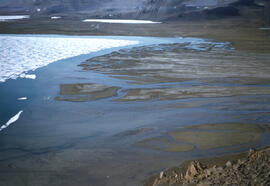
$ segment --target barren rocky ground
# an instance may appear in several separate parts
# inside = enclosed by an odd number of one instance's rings
[[[249,153],[243,154],[236,156],[230,156],[224,157],[221,161],[217,159],[213,159],[212,163],[200,163],[200,160],[196,161],[191,161],[186,168],[183,166],[173,168],[166,171],[162,172],[150,181],[146,182],[145,186],[146,185],[160,186],[171,185],[177,186],[184,185],[244,185],[270,185],[270,157],[269,148],[257,151],[250,149]],[[212,165],[216,163],[220,163],[217,165]],[[226,164],[224,162],[227,160]]]

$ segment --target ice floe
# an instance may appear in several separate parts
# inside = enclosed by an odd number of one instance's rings
[[[42,67],[59,60],[77,56],[115,47],[121,47],[131,45],[139,44],[139,41],[135,40],[126,40],[95,37],[71,36],[62,36],[56,35],[52,36],[46,35],[0,35],[0,70],[0,82],[4,82],[8,79],[15,79],[19,77],[26,78],[35,79],[37,75],[31,74],[27,74],[27,72]]]
[[[28,15],[0,15],[0,21],[16,20],[21,19],[26,19],[31,17]]]
[[[20,98],[16,99],[20,101],[27,100],[27,97],[22,97]]]
[[[19,76],[22,78],[31,79],[35,80],[36,79],[36,75],[34,74],[24,74],[24,73]]]
[[[52,17],[50,18],[55,20],[56,19],[61,19],[61,17],[59,16],[54,16]]]
[[[10,125],[18,120],[23,111],[19,111],[16,115],[9,119],[9,120],[6,124],[1,126],[0,128],[0,132],[1,131],[6,128]]]

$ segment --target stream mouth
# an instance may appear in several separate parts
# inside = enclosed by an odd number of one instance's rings
[[[137,185],[148,176],[166,167],[176,165],[186,160],[227,154],[269,145],[270,133],[269,125],[270,113],[270,73],[269,54],[252,54],[236,50],[230,42],[218,42],[197,38],[170,38],[111,36],[71,36],[49,35],[0,35],[1,45],[1,68],[6,69],[1,72],[0,95],[0,126],[15,121],[0,131],[0,184],[10,183],[20,185],[26,181],[28,186],[37,183],[48,185],[49,181],[63,185]]]

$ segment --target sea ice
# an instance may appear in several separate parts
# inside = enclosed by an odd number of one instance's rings
[[[0,128],[0,132],[1,131],[6,128],[10,125],[18,120],[20,116],[23,111],[19,111],[16,115],[11,118],[10,119],[6,124],[1,126]]]
[[[67,36],[29,35],[0,35],[0,78],[0,82],[4,82],[8,79],[15,79],[19,77],[26,78],[35,79],[37,75],[31,74],[26,74],[27,72],[47,65],[51,63],[59,60],[77,56],[115,47],[121,47],[131,45],[139,44],[139,41],[133,40],[125,40],[95,37],[71,36]]]
[[[31,17],[28,15],[4,15],[6,16],[0,15],[0,21],[16,20],[21,19],[26,19]]]
[[[58,16],[55,16],[51,17],[51,19],[60,19],[62,18]]]
[[[16,99],[20,101],[27,100],[27,97],[22,97],[20,98]]]

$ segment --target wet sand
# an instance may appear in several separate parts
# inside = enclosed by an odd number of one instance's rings
[[[190,43],[161,44],[101,52],[89,57],[91,59],[79,58],[58,62],[36,71],[37,80],[19,79],[0,84],[1,105],[11,105],[7,107],[1,107],[1,118],[6,119],[10,113],[22,108],[25,110],[19,121],[7,130],[0,134],[0,147],[1,151],[0,162],[0,184],[21,185],[140,185],[146,178],[167,168],[177,165],[186,160],[217,156],[247,151],[251,147],[264,147],[269,145],[270,98],[269,93],[269,49],[270,45],[269,32],[258,30],[262,23],[246,22],[237,19],[215,20],[203,23],[174,22],[140,27],[132,25],[114,25],[100,24],[98,29],[96,24],[82,23],[77,20],[64,20],[60,23],[52,23],[42,17],[40,27],[37,27],[38,19],[31,22],[23,21],[11,23],[0,23],[0,33],[48,33],[86,35],[116,35],[187,36],[213,39],[190,48]],[[30,99],[21,104],[13,100],[25,95]]]
[[[63,101],[84,102],[107,98],[117,96],[117,90],[120,88],[114,87],[110,87],[102,85],[96,84],[62,84],[61,86],[60,84],[60,89],[59,96],[55,97],[55,100],[62,101]]]
[[[233,97],[233,96],[269,94],[269,73],[270,69],[268,63],[270,56],[269,54],[252,54],[235,50],[231,44],[227,43],[203,42],[193,45],[187,42],[186,43],[135,48],[128,50],[123,50],[106,55],[93,58],[81,64],[84,70],[90,70],[107,74],[114,78],[124,80],[128,80],[136,88],[127,89],[124,96],[116,100],[121,102],[134,101],[163,100],[173,100],[189,98]]]

